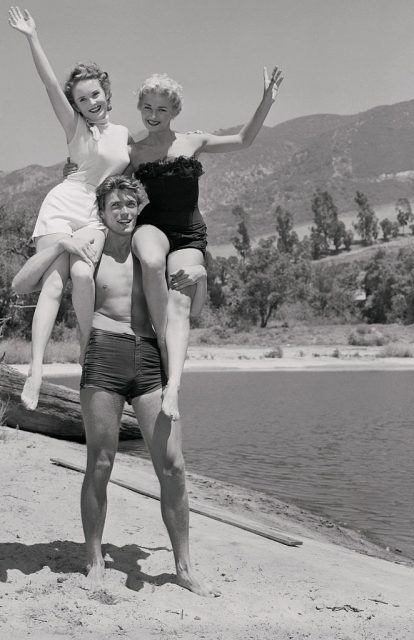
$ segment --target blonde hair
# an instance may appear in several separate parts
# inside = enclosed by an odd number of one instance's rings
[[[183,90],[181,85],[180,85],[166,74],[153,74],[142,83],[138,93],[138,109],[141,111],[145,95],[152,93],[164,95],[168,97],[171,105],[174,117],[175,117],[181,112],[183,101]]]

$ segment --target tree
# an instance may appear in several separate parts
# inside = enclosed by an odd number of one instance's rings
[[[266,327],[272,315],[278,307],[294,295],[294,291],[303,286],[303,282],[306,277],[306,268],[303,264],[310,262],[299,254],[297,260],[290,254],[278,250],[276,237],[270,237],[259,241],[258,245],[251,249],[248,255],[238,258],[237,264],[233,263],[233,269],[229,272],[227,280],[227,294],[228,311],[233,322],[239,324],[243,322],[258,324],[262,328]]]
[[[240,256],[245,257],[250,252],[251,248],[251,244],[250,237],[248,229],[248,216],[242,207],[238,206],[233,208],[232,212],[240,221],[238,225],[237,230],[239,235],[232,237],[231,241],[236,250]]]
[[[399,198],[396,203],[395,208],[397,215],[397,220],[400,227],[402,227],[404,233],[405,226],[413,220],[413,215],[411,205],[407,198]]]
[[[380,224],[382,230],[383,238],[384,242],[387,242],[392,234],[393,224],[388,218],[385,218],[381,220],[379,224]]]
[[[291,253],[299,241],[297,233],[293,230],[293,217],[289,211],[283,209],[282,207],[278,206],[275,211],[276,229],[278,235],[277,244],[279,251],[287,253]]]
[[[313,196],[311,208],[314,215],[314,224],[311,228],[311,239],[314,257],[320,257],[329,253],[329,249],[330,241],[337,237],[338,229],[338,211],[329,192],[318,189]]]
[[[352,230],[350,229],[349,229],[345,231],[343,238],[343,243],[346,250],[349,251],[351,247],[353,240],[354,235]]]
[[[353,223],[355,229],[361,238],[363,245],[371,245],[378,236],[378,219],[374,211],[370,205],[367,196],[361,192],[357,191],[354,200],[358,208],[357,217],[358,221]]]
[[[398,222],[396,221],[395,221],[391,223],[391,235],[394,239],[398,237],[399,233],[400,226]]]

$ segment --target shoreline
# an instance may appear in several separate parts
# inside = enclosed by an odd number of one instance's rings
[[[220,588],[222,595],[219,599],[203,599],[178,587],[171,577],[173,566],[170,544],[162,523],[157,502],[112,484],[108,488],[109,506],[104,538],[108,567],[103,589],[91,592],[86,589],[82,566],[84,549],[79,510],[79,496],[83,474],[50,464],[50,458],[62,458],[84,466],[86,453],[84,445],[2,427],[3,464],[0,473],[4,496],[4,516],[0,556],[0,635],[12,632],[16,639],[31,637],[37,640],[55,637],[108,640],[117,637],[135,640],[138,626],[140,638],[179,638],[187,640],[202,636],[207,639],[249,637],[255,640],[286,640],[290,637],[324,640],[345,636],[352,640],[392,637],[409,640],[414,618],[410,603],[414,564],[383,550],[386,560],[371,554],[379,549],[354,532],[324,523],[323,519],[259,493],[193,474],[187,473],[190,502],[197,506],[209,506],[251,522],[258,523],[302,540],[303,546],[291,548],[192,513],[190,521],[192,555],[197,571]],[[112,476],[157,491],[158,485],[150,462],[119,452]]]
[[[209,371],[299,371],[395,371],[414,371],[414,357],[379,357],[380,347],[354,347],[339,345],[325,345],[283,346],[283,357],[267,357],[272,350],[268,347],[248,347],[236,345],[210,346],[189,346],[187,359],[184,368],[184,372]],[[56,363],[44,364],[44,375],[72,376],[80,375],[81,368],[78,363]],[[28,370],[28,364],[9,364],[26,375]]]

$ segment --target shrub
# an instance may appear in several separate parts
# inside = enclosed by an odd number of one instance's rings
[[[362,325],[363,326],[359,326],[351,332],[348,338],[348,344],[354,346],[381,346],[389,342],[389,338],[376,329],[374,328]]]
[[[283,350],[279,344],[275,348],[265,353],[263,357],[266,358],[283,358]]]
[[[377,357],[383,357],[381,358],[392,357],[407,358],[414,357],[414,353],[413,349],[410,345],[402,343],[390,343],[383,347],[377,355]]]

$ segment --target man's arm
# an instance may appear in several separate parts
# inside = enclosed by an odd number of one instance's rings
[[[40,290],[42,286],[42,278],[47,270],[59,256],[65,251],[72,254],[78,255],[89,264],[92,266],[96,258],[96,254],[91,243],[69,237],[59,240],[56,244],[41,251],[30,258],[15,276],[12,283],[12,287],[15,292],[19,294],[28,294]]]

